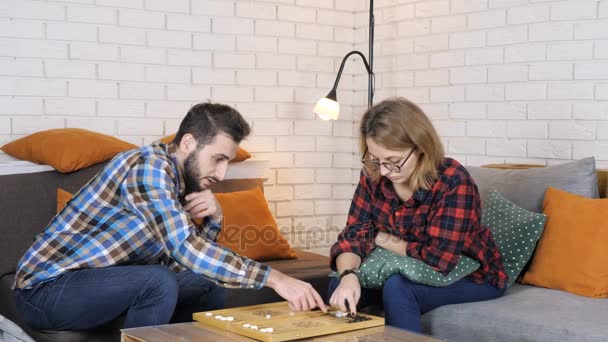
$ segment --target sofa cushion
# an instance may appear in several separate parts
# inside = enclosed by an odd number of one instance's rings
[[[466,167],[478,186],[482,200],[486,197],[490,189],[494,188],[516,205],[530,211],[538,213],[542,212],[542,203],[546,189],[550,186],[579,195],[592,198],[598,198],[598,191],[597,178],[594,157],[589,157],[577,161],[541,168],[518,170],[503,170],[480,167]]]
[[[40,164],[50,165],[58,171],[66,173],[76,171],[111,159],[117,154],[137,147],[137,146],[111,136],[79,128],[63,128],[38,132],[11,142],[1,147],[4,152],[18,158]]]
[[[599,298],[608,298],[608,254],[605,249],[608,241],[608,222],[606,218],[608,211],[608,199],[590,199],[552,188],[548,188],[544,202],[544,212],[549,218],[529,269],[524,276],[522,282],[526,284],[567,291],[584,296]]]
[[[252,189],[227,193],[217,193],[216,198],[222,208],[224,217],[221,230],[217,238],[217,243],[232,250],[236,253],[258,261],[264,261],[290,259],[297,259],[296,254],[285,237],[280,232],[275,219],[269,209],[267,201],[260,187]],[[242,210],[244,205],[248,210]]]
[[[543,231],[547,217],[543,214],[534,213],[519,207],[509,201],[493,188],[483,202],[482,224],[490,229],[501,254],[505,271],[509,278],[509,285],[513,284],[531,257],[533,253],[535,246]]]
[[[606,342],[608,335],[608,326],[605,321],[608,316],[608,299],[593,299],[575,295],[565,292],[523,285],[514,284],[503,297],[494,300],[444,306],[426,313],[422,319],[424,332],[454,342],[488,341],[549,342],[559,341],[564,342]]]
[[[22,328],[15,323],[0,314],[0,341],[31,342],[35,342],[31,337],[24,332]]]

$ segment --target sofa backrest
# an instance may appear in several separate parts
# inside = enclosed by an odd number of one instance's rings
[[[608,198],[608,169],[597,169],[597,179],[599,194],[599,198]],[[529,164],[489,164],[482,167],[501,169],[514,169],[512,170],[521,169],[538,168],[545,167],[541,165]]]
[[[98,164],[72,173],[66,174],[55,171],[50,171],[26,174],[0,175],[0,277],[4,275],[15,271],[17,263],[33,242],[36,234],[41,233],[56,213],[57,197],[57,188],[61,188],[71,193],[75,193],[102,169],[105,164]],[[244,190],[259,186],[263,188],[263,179],[239,179],[225,180],[215,184],[212,188],[213,192],[226,192]]]
[[[2,237],[0,241],[0,276],[14,271],[19,260],[32,243],[36,234],[40,233],[56,213],[57,193],[57,188],[61,188],[74,193],[102,169],[102,163],[79,171],[67,174],[63,174],[57,171],[51,171],[25,174],[5,175],[0,176],[0,233]]]
[[[468,170],[478,187],[482,200],[486,199],[492,188],[499,192],[509,201],[526,210],[538,213],[542,212],[544,196],[548,186],[589,198],[598,198],[599,194],[595,159],[592,156],[578,160],[545,167],[533,167],[528,169],[523,165],[502,164],[483,167],[467,166]]]

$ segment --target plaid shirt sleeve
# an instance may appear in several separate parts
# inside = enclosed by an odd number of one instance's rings
[[[458,184],[451,187],[429,213],[429,222],[427,229],[429,237],[428,242],[408,242],[406,248],[406,255],[421,260],[443,274],[447,274],[456,266],[463,248],[469,228],[475,226],[474,222],[480,220],[480,207],[479,198],[476,194],[475,185],[469,181],[463,180]]]
[[[372,191],[371,191],[368,177],[367,177],[362,170],[359,183],[357,187],[350,207],[346,226],[338,236],[338,240],[332,247],[330,253],[330,267],[336,271],[336,260],[339,255],[346,252],[350,252],[358,255],[363,259],[368,255],[373,248],[373,244],[375,229],[371,218],[372,202]]]
[[[222,228],[222,221],[218,222],[206,216],[203,220],[197,219],[193,219],[193,221],[199,229],[203,234],[206,239],[213,242],[217,241],[218,236]]]
[[[260,288],[264,286],[270,272],[270,267],[238,255],[218,245],[214,241],[221,226],[210,220],[204,220],[202,229],[191,222],[181,206],[177,198],[178,189],[171,176],[174,172],[172,167],[166,160],[156,157],[151,157],[139,163],[129,171],[123,191],[127,192],[132,206],[141,218],[142,224],[147,226],[163,244],[173,259],[184,267],[196,273],[204,275],[221,286],[232,288]]]

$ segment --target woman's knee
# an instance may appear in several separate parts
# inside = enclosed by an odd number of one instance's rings
[[[331,277],[329,282],[327,294],[327,302],[329,302],[329,300],[331,297],[334,291],[335,291],[339,284],[339,279],[335,277]]]
[[[396,274],[389,277],[385,282],[383,288],[383,301],[385,305],[394,302],[399,299],[407,299],[414,300],[415,298],[413,287],[411,286],[412,282],[407,279],[400,274]]]

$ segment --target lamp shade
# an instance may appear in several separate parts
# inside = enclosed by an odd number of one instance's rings
[[[339,104],[337,101],[330,99],[326,97],[322,97],[317,103],[313,110],[313,112],[319,116],[323,120],[337,120],[339,113]]]

